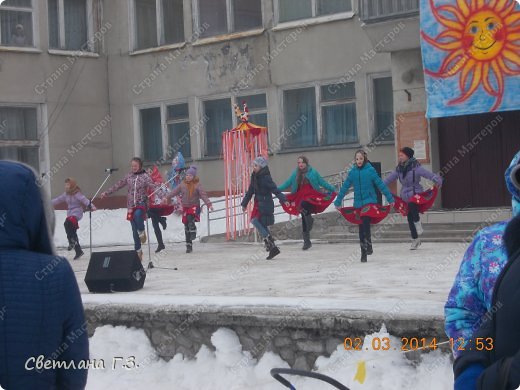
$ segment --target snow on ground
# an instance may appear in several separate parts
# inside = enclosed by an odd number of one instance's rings
[[[266,353],[258,360],[252,359],[248,352],[243,351],[237,336],[232,330],[223,328],[216,331],[211,339],[215,352],[205,346],[201,347],[195,359],[188,359],[179,354],[168,362],[159,358],[143,331],[121,327],[104,326],[97,329],[90,341],[91,359],[103,360],[105,369],[90,370],[87,390],[129,390],[147,388],[155,390],[240,390],[244,389],[273,390],[285,388],[271,377],[269,373],[271,368],[288,368],[288,364],[277,355],[271,352]],[[351,389],[376,390],[444,390],[453,387],[453,375],[449,356],[437,350],[423,355],[419,364],[414,364],[408,360],[403,353],[391,350],[383,351],[365,350],[370,344],[373,337],[389,337],[394,345],[401,341],[382,330],[366,337],[362,351],[349,352],[340,344],[330,357],[319,357],[316,362],[316,371],[334,378]],[[291,376],[287,377],[297,389],[308,390],[333,389],[330,385],[314,380]],[[354,380],[359,360],[366,361],[366,377],[363,385]],[[125,368],[121,360],[114,360],[115,356],[124,357]],[[134,357],[137,367],[134,366],[130,357]]]
[[[399,307],[401,314],[419,315],[424,314],[442,316],[444,304],[466,246],[458,243],[425,243],[416,251],[409,251],[409,243],[395,244],[374,244],[374,253],[365,264],[359,262],[359,246],[352,244],[316,244],[308,251],[301,251],[301,243],[282,242],[280,246],[282,253],[272,261],[264,260],[266,254],[261,244],[249,243],[194,243],[194,253],[186,254],[184,244],[168,244],[167,249],[158,256],[152,252],[152,258],[156,267],[148,272],[144,288],[138,292],[115,294],[89,294],[84,279],[89,260],[88,251],[82,259],[72,262],[86,304],[118,303],[123,304],[167,305],[172,306],[199,304],[219,306],[263,306],[298,305],[304,300],[306,306],[315,309],[387,311],[390,307]],[[60,254],[71,257],[73,253],[60,250]],[[96,250],[110,250],[115,248],[96,248]],[[118,247],[117,250],[132,247]]]
[[[89,294],[83,279],[88,265],[88,214],[85,214],[79,234],[86,253],[79,261],[71,261],[86,305],[109,304],[184,307],[198,304],[217,311],[221,308],[303,306],[315,310],[369,310],[384,313],[390,308],[399,308],[399,315],[423,316],[443,316],[443,307],[467,243],[425,243],[416,251],[410,251],[408,241],[401,244],[374,244],[374,253],[367,263],[359,263],[359,246],[354,244],[327,244],[316,242],[309,251],[301,251],[301,242],[285,241],[280,243],[282,253],[272,261],[266,261],[264,248],[259,243],[195,243],[193,254],[185,254],[183,226],[178,216],[168,217],[168,229],[164,232],[167,249],[156,256],[153,232],[150,258],[145,245],[145,264],[151,257],[156,267],[148,272],[144,288],[134,293]],[[249,353],[243,351],[236,334],[228,329],[220,329],[211,337],[215,351],[203,346],[194,360],[186,359],[179,355],[167,363],[159,358],[142,330],[105,326],[97,329],[91,340],[91,359],[105,359],[106,369],[89,371],[88,390],[141,388],[186,390],[197,389],[283,389],[268,373],[272,367],[289,367],[278,355],[267,353],[257,361],[248,359],[248,365],[238,364]],[[333,377],[352,389],[446,389],[452,387],[453,376],[449,356],[437,351],[422,355],[421,362],[414,364],[398,351],[368,351],[350,353],[341,344],[329,358],[321,357],[316,362],[316,371]],[[94,212],[92,220],[95,251],[132,249],[130,224],[125,220],[126,209]],[[332,388],[314,380],[289,377],[298,389],[327,389]],[[139,369],[124,369],[118,360],[115,371],[111,367],[114,356],[135,357],[140,365]],[[74,252],[65,252],[66,239],[62,227],[58,225],[55,242],[59,253],[71,259]],[[362,359],[367,361],[367,375],[364,385],[354,381],[357,362]],[[225,232],[224,219],[212,225],[212,234]],[[199,235],[207,235],[205,212],[198,227]],[[57,211],[58,222],[65,219],[65,211]],[[285,213],[276,217],[278,222],[289,219]],[[384,330],[371,336],[388,336]]]

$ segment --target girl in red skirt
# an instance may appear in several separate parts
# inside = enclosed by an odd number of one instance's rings
[[[279,186],[280,191],[290,188],[291,193],[286,196],[291,205],[289,209],[285,207],[283,208],[291,214],[300,213],[302,217],[302,227],[304,243],[302,249],[307,251],[312,245],[310,238],[310,231],[312,230],[313,222],[312,213],[319,213],[325,210],[331,203],[334,198],[335,187],[323,179],[317,170],[310,166],[308,158],[304,156],[300,156],[297,161],[298,166],[286,182]],[[322,193],[322,187],[329,193]]]
[[[186,249],[186,253],[191,253],[192,249],[193,241],[196,237],[196,227],[195,222],[199,222],[201,209],[200,204],[201,198],[209,210],[213,211],[213,207],[207,195],[207,194],[199,183],[199,179],[196,175],[197,171],[197,167],[191,166],[186,172],[186,176],[183,182],[172,191],[163,199],[163,203],[166,204],[175,196],[180,195],[182,200],[183,212],[182,221],[185,226]]]

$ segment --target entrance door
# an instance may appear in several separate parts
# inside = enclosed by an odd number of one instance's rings
[[[505,185],[504,173],[515,153],[520,151],[520,111],[503,112],[442,118],[438,119],[441,172],[444,176],[444,184],[442,190],[442,204],[444,208],[488,207],[511,206],[511,197]]]

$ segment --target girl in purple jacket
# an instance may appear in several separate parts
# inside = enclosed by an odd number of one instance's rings
[[[77,234],[79,227],[78,221],[82,219],[84,208],[88,207],[90,203],[89,199],[82,194],[75,180],[71,178],[67,178],[65,181],[65,192],[52,200],[53,207],[63,202],[67,203],[67,216],[64,225],[69,245],[67,249],[71,251],[74,247],[75,253],[74,261],[84,254],[81,248]],[[92,210],[96,210],[92,204]]]
[[[142,244],[145,244],[147,239],[145,231],[145,218],[148,205],[148,190],[154,191],[159,187],[146,172],[143,168],[143,163],[142,159],[138,157],[134,157],[131,161],[131,172],[129,173],[106,191],[102,193],[100,198],[102,199],[108,196],[122,188],[127,186],[127,219],[131,225],[134,243],[134,247],[141,261],[143,257]]]
[[[402,186],[400,195],[403,200],[408,203],[408,213],[407,218],[412,240],[411,250],[415,250],[420,246],[421,242],[418,237],[424,232],[420,220],[418,206],[416,203],[410,202],[410,199],[416,194],[424,192],[424,190],[420,183],[422,177],[426,178],[434,182],[436,186],[441,186],[442,182],[442,178],[429,171],[422,167],[420,163],[414,158],[414,150],[409,147],[403,147],[399,153],[399,163],[395,171],[384,179],[384,184],[388,185],[398,178]]]

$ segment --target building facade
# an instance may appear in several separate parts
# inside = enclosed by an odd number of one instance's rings
[[[201,179],[207,189],[216,193],[223,191],[224,173],[221,152],[221,132],[236,125],[232,104],[246,102],[250,110],[250,121],[269,128],[270,164],[275,180],[284,180],[295,167],[297,157],[304,153],[323,175],[331,175],[346,169],[358,147],[368,148],[371,161],[381,162],[383,172],[395,169],[398,148],[407,145],[416,147],[425,166],[441,172],[450,159],[450,153],[440,153],[446,144],[461,147],[451,143],[452,121],[425,120],[425,90],[420,56],[417,2],[400,0],[384,9],[380,1],[367,0],[74,0],[3,0],[0,9],[0,158],[19,159],[36,167],[42,175],[42,183],[53,196],[60,193],[65,177],[75,176],[87,195],[92,195],[103,179],[105,167],[117,167],[119,177],[126,171],[133,156],[142,156],[147,164],[157,164],[164,174],[175,153],[180,150],[190,163],[198,166]],[[504,201],[468,200],[462,206],[443,196],[449,207],[504,205]],[[515,142],[503,143],[512,150],[520,147]],[[457,164],[448,174],[457,174],[462,164]],[[508,113],[500,128],[515,114]],[[495,150],[505,161],[507,153]]]

